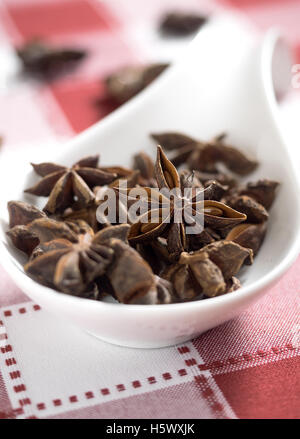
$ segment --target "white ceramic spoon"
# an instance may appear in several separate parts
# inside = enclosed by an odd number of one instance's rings
[[[11,245],[4,234],[7,229],[6,201],[13,199],[37,203],[37,197],[24,196],[23,189],[30,186],[36,179],[29,167],[23,163],[16,164],[12,175],[8,166],[2,166],[1,187],[5,189],[5,196],[1,207],[2,229],[0,251],[1,263],[19,287],[32,299],[45,309],[106,341],[126,346],[147,348],[164,346],[183,342],[237,315],[269,289],[282,275],[297,257],[300,247],[299,221],[300,217],[299,187],[293,165],[279,130],[277,107],[274,92],[272,71],[279,58],[281,71],[276,70],[276,88],[279,93],[285,84],[286,61],[279,49],[281,45],[280,40],[274,31],[269,32],[261,44],[246,25],[229,16],[212,22],[204,28],[191,44],[183,58],[138,96],[102,121],[80,135],[62,148],[60,154],[45,153],[42,161],[51,161],[70,165],[83,156],[100,152],[102,164],[129,164],[131,155],[142,149],[155,152],[155,148],[148,137],[148,133],[170,130],[181,131],[201,139],[207,139],[223,131],[229,132],[231,143],[257,157],[261,164],[251,179],[268,178],[280,181],[281,185],[276,201],[271,209],[269,227],[266,239],[253,265],[245,270],[242,275],[243,287],[234,293],[202,301],[158,306],[125,305],[92,301],[62,294],[38,284],[24,274],[22,266],[22,257]]]

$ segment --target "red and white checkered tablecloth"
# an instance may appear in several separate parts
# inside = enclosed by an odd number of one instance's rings
[[[281,418],[300,418],[299,360],[300,326],[299,314],[300,259],[267,295],[237,318],[183,345],[155,350],[128,349],[106,344],[55,318],[25,297],[0,266],[0,418]],[[36,151],[56,145],[86,128],[106,115],[112,108],[92,104],[104,94],[103,77],[122,65],[154,60],[170,61],[185,45],[187,40],[175,43],[162,42],[156,31],[157,22],[164,11],[172,8],[210,12],[237,8],[242,11],[262,30],[278,23],[293,47],[300,63],[300,0],[163,0],[142,1],[138,0],[1,0],[0,5],[0,133],[5,139],[0,159],[10,154],[24,154],[29,148]],[[68,44],[88,49],[89,55],[76,71],[50,84],[22,81],[16,77],[18,66],[12,47],[38,35],[56,44]],[[300,132],[295,123],[300,106],[300,100],[295,90],[283,105],[283,119],[292,144],[300,143]]]

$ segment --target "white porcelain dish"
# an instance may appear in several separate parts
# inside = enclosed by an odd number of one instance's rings
[[[230,141],[257,158],[261,164],[258,170],[251,176],[251,180],[266,177],[282,182],[277,198],[271,210],[268,233],[254,264],[244,270],[241,277],[243,288],[231,294],[196,302],[156,306],[128,305],[92,301],[62,294],[38,284],[24,274],[22,266],[22,257],[11,245],[6,238],[7,222],[6,201],[13,199],[37,203],[37,198],[23,195],[23,189],[31,185],[36,179],[28,165],[19,162],[12,172],[8,163],[3,162],[0,177],[3,190],[1,205],[1,232],[0,255],[1,263],[15,282],[31,299],[56,316],[74,324],[106,341],[125,346],[145,348],[161,347],[183,342],[236,316],[274,285],[296,258],[300,249],[300,214],[299,185],[294,168],[280,131],[273,82],[273,67],[277,66],[275,87],[280,92],[284,84],[286,63],[279,51],[281,43],[274,31],[269,32],[261,44],[244,22],[228,16],[212,22],[203,29],[188,49],[185,57],[167,71],[150,87],[124,106],[61,148],[61,153],[56,154],[46,151],[42,160],[70,164],[85,155],[100,152],[102,164],[129,164],[131,155],[143,148],[154,153],[155,149],[147,134],[154,131],[177,130],[205,139],[224,131],[230,133]]]

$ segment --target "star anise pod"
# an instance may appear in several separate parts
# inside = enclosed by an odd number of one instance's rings
[[[254,224],[248,223],[240,224],[231,229],[227,235],[225,239],[231,241],[238,243],[240,246],[251,249],[253,251],[253,255],[256,256],[262,244],[266,234],[267,228],[267,223],[265,222],[261,224]]]
[[[163,72],[170,64],[152,64],[145,66],[132,66],[126,67],[110,75],[106,79],[106,84],[108,95],[118,103],[121,104],[127,101],[137,94],[147,86]]]
[[[8,201],[9,225],[10,228],[7,232],[7,234],[10,238],[14,246],[25,253],[30,256],[34,248],[40,243],[38,238],[29,227],[31,223],[35,220],[40,219],[47,219],[47,215],[42,211],[35,207],[27,203],[18,201]]]
[[[166,279],[172,282],[175,291],[180,300],[192,300],[203,294],[208,297],[211,297],[233,291],[238,288],[239,282],[234,277],[239,271],[241,267],[245,262],[248,257],[252,258],[252,251],[244,248],[235,243],[227,241],[220,241],[207,245],[202,249],[191,253],[183,252],[178,261],[174,264],[169,266],[162,272],[161,276]]]
[[[161,281],[158,276],[154,276],[151,268],[138,252],[129,246],[117,239],[113,239],[110,243],[110,247],[114,252],[114,262],[108,268],[106,275],[108,277],[113,288],[115,297],[122,303],[139,304],[151,304],[170,303],[172,292],[172,286]],[[112,226],[114,228],[120,226]]]
[[[85,57],[86,52],[82,50],[72,48],[56,47],[51,47],[39,40],[31,40],[22,47],[16,49],[16,53],[21,60],[23,65],[23,69],[25,73],[46,78],[51,78],[63,72],[72,67]]]
[[[167,35],[176,36],[184,36],[189,35],[195,32],[202,26],[206,23],[207,17],[193,13],[173,12],[168,12],[163,18],[160,24],[160,30],[163,34]]]
[[[133,169],[138,170],[140,173],[139,182],[138,180],[139,185],[146,187],[156,187],[157,185],[154,173],[155,167],[153,162],[149,155],[142,151],[141,152],[135,155],[134,158]]]
[[[36,219],[42,218],[46,218],[48,216],[44,212],[32,205],[28,203],[19,201],[9,201],[7,205],[9,217],[9,227],[12,228],[18,225],[26,225]]]
[[[71,208],[66,209],[59,217],[59,219],[66,220],[85,220],[93,229],[96,232],[103,228],[104,226],[111,225],[104,217],[100,223],[97,218],[97,210],[104,198],[108,188],[115,185],[121,185],[126,182],[127,187],[133,187],[137,184],[139,177],[139,171],[135,171],[120,167],[101,167],[100,170],[108,173],[112,173],[117,176],[115,180],[107,186],[96,186],[92,189],[95,196],[94,200],[87,206],[80,208],[76,204]]]
[[[151,240],[160,236],[166,236],[169,253],[176,258],[183,251],[187,248],[187,242],[185,229],[187,224],[186,221],[188,217],[192,222],[199,221],[199,223],[204,222],[206,226],[217,229],[225,227],[229,225],[233,226],[245,220],[247,216],[214,199],[207,200],[206,194],[213,198],[215,193],[218,193],[220,189],[219,185],[214,184],[203,190],[203,195],[204,201],[197,201],[197,195],[191,181],[187,179],[181,179],[175,167],[167,158],[159,145],[157,151],[157,157],[155,167],[155,174],[158,186],[161,192],[154,188],[144,188],[127,189],[124,193],[129,197],[134,195],[139,196],[145,202],[146,206],[151,206],[151,202],[156,201],[156,207],[148,210],[142,215],[131,226],[128,238],[130,243],[134,244]],[[189,215],[183,215],[184,222],[180,223],[174,221],[175,206],[173,200],[167,197],[163,193],[164,190],[172,190],[175,189],[177,197],[183,201],[183,197],[188,200],[193,217],[189,218]],[[202,226],[198,233],[202,233],[203,230]],[[193,239],[193,235],[190,235],[188,240]],[[122,194],[122,188],[118,191]]]
[[[194,300],[199,297],[200,299],[202,293],[210,297],[212,297],[225,292],[226,286],[221,270],[209,259],[209,255],[205,252],[195,255],[193,255],[183,252],[180,257],[177,263],[166,268],[166,270],[160,275],[165,279],[169,281],[173,284],[177,296],[180,301]]]
[[[265,209],[269,210],[274,202],[276,196],[276,192],[280,182],[265,179],[261,179],[256,182],[250,182],[243,186],[232,191],[236,195],[246,196],[250,197],[262,205]]]
[[[209,172],[197,171],[193,170],[194,174],[197,178],[205,187],[210,184],[211,181],[215,181],[224,186],[226,186],[230,189],[236,186],[237,182],[235,178],[231,175],[227,173],[219,172]]]
[[[104,171],[98,168],[99,155],[85,157],[69,168],[65,166],[57,165],[53,163],[48,163],[32,164],[35,172],[43,178],[34,186],[24,191],[38,196],[49,196],[48,202],[44,208],[44,211],[51,214],[61,213],[66,209],[74,205],[78,208],[85,207],[91,203],[95,198],[92,188],[96,186],[100,186],[111,183],[118,176],[114,173]]]
[[[225,197],[224,202],[231,207],[247,215],[247,220],[251,223],[260,223],[264,222],[268,220],[269,215],[266,209],[261,204],[256,201],[251,197],[244,195],[238,196],[231,196]]]
[[[186,162],[190,169],[205,172],[214,173],[218,172],[217,164],[222,163],[230,170],[235,173],[241,175],[246,175],[255,170],[258,164],[257,161],[251,159],[242,152],[232,146],[225,144],[224,142],[226,135],[222,134],[216,137],[209,142],[198,141],[188,136],[178,133],[171,132],[162,134],[152,134],[152,138],[166,150],[175,152],[172,162],[176,167]]]
[[[68,227],[70,235],[68,239],[58,237],[63,234],[58,229],[56,234],[57,238],[45,241],[44,237],[48,232],[51,219],[42,223],[41,220],[37,220],[32,223],[34,226],[34,233],[38,236],[40,243],[33,252],[29,262],[25,266],[25,271],[39,282],[68,294],[78,295],[84,292],[91,283],[98,277],[104,274],[108,266],[112,263],[114,256],[114,252],[110,245],[113,238],[121,242],[127,239],[128,225],[124,225],[106,228],[95,235],[93,231],[87,224],[82,221],[67,224],[61,223],[60,224],[64,232]]]

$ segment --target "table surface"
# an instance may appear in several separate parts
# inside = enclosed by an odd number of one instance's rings
[[[299,418],[299,360],[300,324],[299,318],[300,259],[268,294],[237,318],[204,334],[198,338],[183,345],[155,350],[128,349],[106,344],[55,318],[26,297],[0,266],[0,418],[287,418]],[[104,103],[96,104],[104,95],[103,79],[109,73],[126,64],[171,60],[185,47],[190,39],[162,40],[155,29],[162,14],[172,9],[183,9],[183,1],[177,0],[152,1],[127,0],[4,0],[0,4],[0,133],[5,138],[0,159],[26,156],[30,150],[37,153],[43,148],[54,148],[105,116],[113,108]],[[52,83],[33,83],[16,77],[18,67],[12,48],[37,35],[55,44],[69,44],[89,49],[89,56],[76,71]],[[300,61],[300,31],[299,24],[300,2],[296,0],[185,0],[184,9],[208,13],[237,10],[244,13],[262,31],[273,25],[279,25],[294,49],[296,61]],[[300,105],[300,95],[291,87],[290,94],[282,106],[282,120],[293,155],[300,165],[297,143],[300,137],[297,121]]]

